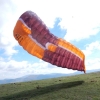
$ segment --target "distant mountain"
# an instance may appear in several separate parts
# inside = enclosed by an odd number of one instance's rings
[[[54,73],[56,74],[48,74],[42,75],[44,74],[34,75],[29,75],[18,78],[14,79],[8,79],[0,80],[0,84],[14,83],[18,82],[22,82],[36,80],[40,80],[44,79],[53,78],[64,76],[68,76],[68,74],[60,74],[56,73],[58,74]]]
[[[66,74],[56,73],[52,74],[48,74],[42,75],[44,74],[34,75],[29,75],[18,78],[14,79],[8,79],[0,80],[0,84],[14,83],[19,82],[23,82],[35,80],[39,80],[51,78],[55,78],[65,76],[70,76],[80,74],[85,74],[82,72],[74,72],[76,73]],[[87,73],[94,72],[92,71],[87,71]],[[98,71],[98,70],[97,69],[97,71]]]

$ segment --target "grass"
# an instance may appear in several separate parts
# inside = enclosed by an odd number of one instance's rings
[[[42,80],[26,82],[16,83],[4,84],[0,85],[0,100],[100,100],[100,72],[96,72],[98,73],[92,73],[79,75],[64,77],[55,78]]]

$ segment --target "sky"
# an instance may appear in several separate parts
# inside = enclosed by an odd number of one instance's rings
[[[91,70],[96,71],[94,70],[100,71],[100,9],[99,0],[0,0],[0,79],[16,78],[19,77],[32,74],[42,74],[61,73],[68,74],[76,72],[76,71],[71,70],[62,68],[52,65],[37,58],[31,55],[20,46],[13,36],[13,30],[16,23],[18,19],[21,14],[28,10],[30,10],[36,13],[43,21],[47,26],[51,32],[55,35],[68,41],[83,51],[85,55],[85,63],[86,69],[87,71]]]

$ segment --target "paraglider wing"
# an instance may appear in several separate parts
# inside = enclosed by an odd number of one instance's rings
[[[47,27],[39,17],[34,12],[30,11],[26,11],[20,16],[14,28],[13,33],[13,34],[15,38],[18,42],[26,51],[34,56],[38,57],[38,58],[50,63],[59,67],[71,69],[81,71],[86,71],[84,62],[85,58],[85,56],[83,52],[79,49],[70,43],[62,39],[55,36],[51,33]]]

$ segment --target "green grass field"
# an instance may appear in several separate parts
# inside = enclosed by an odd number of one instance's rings
[[[17,83],[5,84],[0,85],[0,100],[100,100],[100,72],[96,72],[98,73],[92,73],[79,75],[64,77],[55,78],[42,80],[26,82]]]

